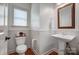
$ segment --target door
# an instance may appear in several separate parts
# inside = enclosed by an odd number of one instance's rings
[[[8,13],[8,9],[7,4],[0,3],[0,55],[7,55],[7,46],[8,40],[6,39],[9,39],[5,36],[8,36],[8,27],[7,24],[8,26],[7,22],[8,16],[7,17]]]

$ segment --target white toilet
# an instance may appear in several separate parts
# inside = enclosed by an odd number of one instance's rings
[[[20,55],[24,55],[26,50],[27,50],[27,45],[25,45],[25,43],[26,37],[17,37],[15,38],[16,40],[16,45],[17,43],[16,52]]]

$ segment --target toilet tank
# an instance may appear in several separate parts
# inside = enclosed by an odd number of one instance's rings
[[[26,37],[18,37],[14,38],[16,39],[16,44],[18,45],[25,44]]]

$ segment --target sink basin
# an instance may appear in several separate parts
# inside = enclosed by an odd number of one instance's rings
[[[51,36],[54,36],[52,37],[59,38],[65,41],[70,41],[72,40],[77,36],[73,35],[65,34],[66,35],[62,34],[56,34]]]

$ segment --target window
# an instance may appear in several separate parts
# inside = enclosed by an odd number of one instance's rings
[[[14,9],[14,24],[12,25],[17,26],[27,26],[27,12],[23,10],[18,9]]]
[[[5,7],[2,5],[0,5],[0,26],[8,25],[7,24],[7,20],[8,14],[8,10],[6,6]]]

